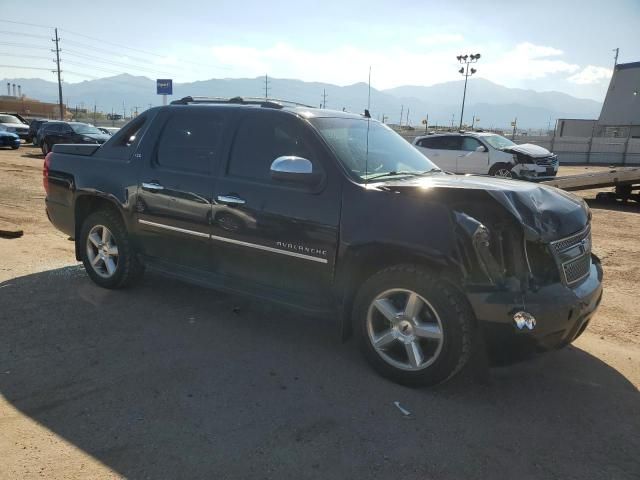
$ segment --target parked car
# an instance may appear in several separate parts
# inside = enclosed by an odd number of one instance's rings
[[[53,225],[75,240],[76,259],[81,260],[89,277],[102,288],[123,288],[138,279],[145,268],[199,284],[269,300],[340,321],[343,339],[353,331],[366,358],[379,373],[405,385],[429,385],[443,381],[462,369],[483,337],[489,353],[560,348],[573,342],[586,328],[602,296],[602,270],[599,259],[591,253],[590,211],[583,199],[549,186],[504,179],[446,174],[386,125],[361,115],[265,101],[186,99],[146,110],[102,145],[55,145],[43,164],[47,214]]]
[[[112,135],[121,129],[118,127],[97,127],[100,131],[104,133],[110,135]]]
[[[0,114],[0,125],[5,127],[7,132],[14,133],[19,136],[19,138],[26,140],[28,138],[29,126],[23,123],[20,119],[13,115],[5,114]]]
[[[35,146],[40,146],[39,141],[37,135],[38,131],[43,124],[49,121],[48,119],[33,119],[29,124],[29,128],[27,142],[31,142]]]
[[[21,143],[19,136],[17,134],[7,131],[7,127],[0,125],[0,146],[9,147],[13,149],[17,149],[20,147]]]
[[[478,174],[537,181],[554,178],[557,174],[559,163],[556,155],[539,146],[531,144],[518,145],[504,137],[493,133],[479,132],[466,132],[462,133],[436,134],[417,137],[413,143],[422,153],[444,170],[455,173],[464,174]]]
[[[48,122],[43,125],[39,131],[38,135],[42,151],[45,155],[50,152],[53,145],[60,144],[101,144],[110,138],[110,135],[105,134],[93,126],[85,123],[77,122]]]

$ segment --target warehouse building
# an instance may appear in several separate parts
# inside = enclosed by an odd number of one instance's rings
[[[624,64],[619,64],[615,67],[599,118],[595,120],[575,119],[558,119],[556,130],[556,136],[565,137],[607,137],[640,138],[640,62],[633,62]]]

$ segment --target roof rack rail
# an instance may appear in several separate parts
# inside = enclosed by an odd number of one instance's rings
[[[242,97],[238,96],[230,98],[197,96],[187,96],[177,100],[172,101],[171,105],[207,104],[231,104],[254,105],[260,105],[261,107],[270,108],[281,109],[286,105],[303,106],[301,107],[314,108],[312,106],[296,102],[278,99],[267,99],[256,97]]]

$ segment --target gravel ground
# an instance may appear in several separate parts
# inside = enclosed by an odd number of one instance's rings
[[[640,478],[640,319],[636,307],[640,277],[640,207],[600,204],[592,201],[594,250],[602,258],[606,277],[604,302],[587,331],[573,346],[518,365],[491,370],[487,378],[472,368],[449,383],[433,389],[408,389],[380,379],[366,366],[351,342],[339,343],[336,326],[268,305],[148,275],[140,285],[128,291],[105,291],[91,284],[73,258],[73,244],[50,225],[44,212],[41,178],[42,159],[36,148],[24,147],[17,151],[0,151],[0,219],[17,224],[25,233],[22,238],[0,242],[0,478],[383,478],[393,476],[427,479],[491,478],[634,479]],[[561,168],[561,174],[581,173],[584,167]],[[393,404],[397,401],[412,414],[406,418]],[[595,192],[582,192],[586,198],[595,198]]]

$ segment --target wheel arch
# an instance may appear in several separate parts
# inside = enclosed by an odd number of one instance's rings
[[[119,204],[116,200],[105,195],[97,195],[89,193],[76,195],[74,206],[74,224],[75,254],[77,260],[81,260],[80,247],[79,243],[80,231],[85,219],[92,213],[101,210],[109,210],[117,214],[126,226],[125,218]]]
[[[461,279],[461,273],[451,261],[442,255],[417,250],[406,246],[375,243],[349,247],[342,255],[342,267],[337,270],[335,286],[341,300],[340,327],[341,340],[345,341],[352,335],[351,317],[355,298],[361,285],[372,275],[379,271],[394,265],[409,264],[421,266],[435,273],[449,277],[456,283]]]

